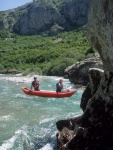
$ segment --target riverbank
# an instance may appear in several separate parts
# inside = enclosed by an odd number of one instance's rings
[[[13,74],[9,75],[11,74],[6,75],[5,73],[5,77],[3,74],[0,74],[0,80],[3,80],[8,82],[23,83],[31,83],[33,80],[34,76],[38,78],[37,79],[41,82],[43,78],[53,78],[57,81],[56,82],[62,77],[52,76],[46,76],[32,75],[22,76],[22,74],[18,74],[12,75]],[[70,87],[68,87],[72,89],[72,88],[77,90],[78,89],[82,89],[83,90],[87,87],[79,84],[75,84],[74,86],[74,84]],[[62,80],[66,80],[68,79],[64,79]]]
[[[31,82],[33,80],[34,76],[37,77],[38,80],[40,80],[42,78],[42,76],[39,76],[39,75],[32,75],[32,76],[31,75],[27,75],[27,76],[22,76],[22,74],[16,74],[16,75],[13,75],[12,74],[10,75],[10,74],[4,76],[2,73],[0,78],[0,80],[4,80],[9,82],[17,82],[17,83],[28,83]],[[45,77],[43,76],[43,77]]]

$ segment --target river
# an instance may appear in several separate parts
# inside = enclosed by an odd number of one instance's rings
[[[83,112],[80,108],[80,101],[83,90],[81,89],[77,89],[77,91],[74,95],[69,98],[47,98],[32,96],[25,95],[21,89],[22,86],[30,87],[30,80],[28,80],[23,83],[19,81],[17,82],[11,81],[6,79],[14,77],[15,76],[12,76],[0,75],[0,150],[55,150],[56,148],[56,136],[57,130],[56,125],[56,121],[67,118],[74,117],[81,114]],[[55,90],[55,88],[56,82],[60,79],[57,77],[49,77],[43,76],[45,77],[40,77],[39,80],[41,82],[40,89],[51,90]],[[64,86],[66,87],[73,88],[73,86],[69,81],[68,79],[64,79]]]

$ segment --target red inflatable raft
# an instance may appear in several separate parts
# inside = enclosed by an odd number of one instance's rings
[[[76,91],[75,90],[73,91],[59,92],[58,93],[55,91],[50,91],[44,90],[36,91],[32,90],[31,92],[31,90],[26,88],[27,87],[22,87],[23,92],[28,95],[32,95],[37,96],[46,97],[59,98],[69,97],[73,95]]]

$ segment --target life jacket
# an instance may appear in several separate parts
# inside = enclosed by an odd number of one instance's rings
[[[59,86],[59,81],[56,85],[56,89],[58,90],[62,90],[63,89],[63,85],[61,86]]]
[[[34,88],[34,89],[39,86],[39,81],[34,81],[33,80],[32,85]]]

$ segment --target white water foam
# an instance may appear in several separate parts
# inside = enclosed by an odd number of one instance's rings
[[[0,121],[6,121],[13,120],[13,117],[9,115],[5,115],[7,116],[0,116]]]
[[[39,150],[54,150],[54,149],[56,138],[57,131],[55,132],[54,133],[51,137],[51,139],[52,139],[50,143],[48,143],[43,147]]]
[[[14,95],[14,97],[19,98],[26,98],[24,99],[28,98],[26,99],[31,99],[33,98],[29,96],[24,94],[25,93],[21,94],[18,94]]]
[[[20,130],[16,131],[14,136],[8,140],[3,143],[1,147],[0,145],[0,150],[8,150],[12,148],[13,148],[15,142],[21,134],[25,135],[25,137],[29,138],[25,130],[26,126],[23,126]]]
[[[4,142],[0,148],[0,150],[7,150],[11,149],[14,145],[14,144],[17,139],[19,135],[20,133],[21,135],[21,131],[18,131],[18,134],[14,135],[13,137],[8,140]]]
[[[82,94],[85,89],[83,88],[84,89],[79,88],[81,89],[77,89],[77,93],[81,94],[81,92]]]
[[[80,101],[77,101],[73,102],[73,104],[78,105],[80,105]]]
[[[16,135],[14,136],[3,144],[0,148],[0,150],[8,150],[12,148],[14,144],[14,143],[16,140],[18,136]]]
[[[55,117],[51,117],[53,118],[49,118],[43,119],[42,122],[41,120],[39,124],[46,123],[52,121],[56,119]]]
[[[49,143],[47,144],[42,148],[39,150],[53,150],[53,149]]]

